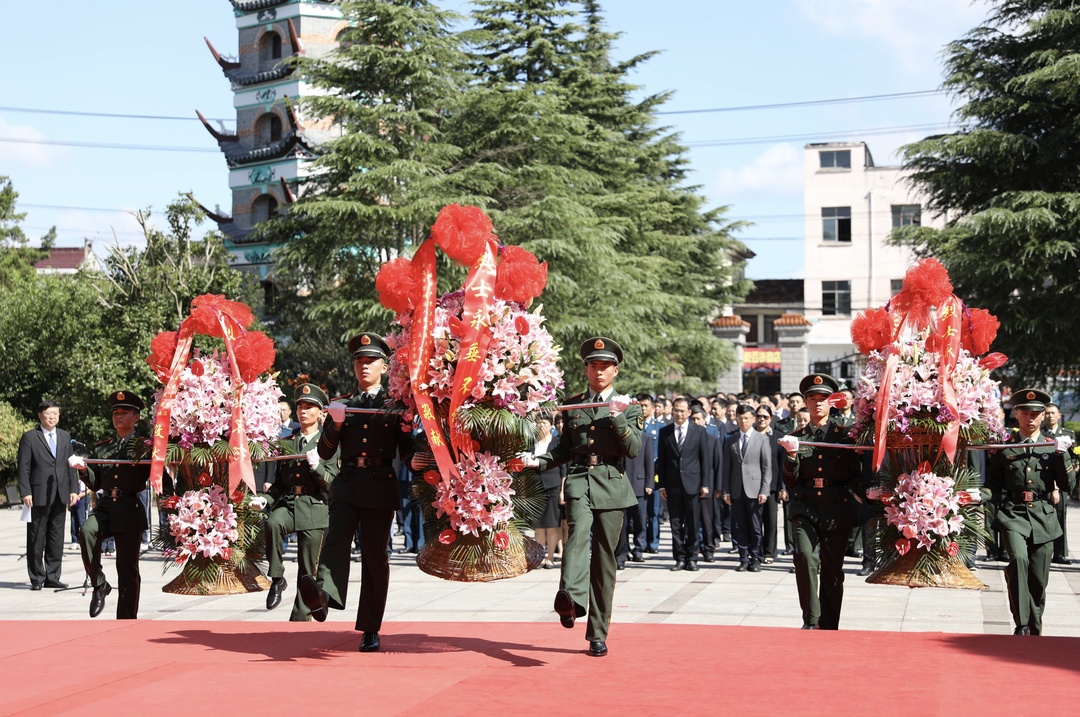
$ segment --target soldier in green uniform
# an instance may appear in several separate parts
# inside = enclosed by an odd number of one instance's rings
[[[299,427],[293,434],[280,440],[279,444],[284,454],[307,455],[305,460],[284,461],[277,464],[274,482],[263,496],[273,508],[266,525],[267,553],[269,564],[268,574],[272,581],[266,604],[268,610],[276,608],[280,603],[283,590],[287,587],[282,556],[283,538],[294,531],[297,536],[298,575],[312,575],[316,573],[324,532],[329,523],[327,503],[331,485],[338,472],[337,452],[327,460],[320,460],[317,447],[321,434],[319,420],[329,401],[325,392],[317,385],[305,383],[297,387],[294,396]],[[311,616],[298,591],[289,621],[307,621]]]
[[[413,456],[412,438],[409,428],[397,413],[388,411],[380,414],[345,414],[346,407],[384,409],[389,397],[381,381],[388,368],[390,349],[382,337],[374,333],[361,333],[351,338],[348,348],[354,359],[354,371],[358,384],[357,394],[329,404],[322,434],[317,446],[319,458],[328,462],[340,449],[340,471],[331,488],[328,529],[316,578],[305,574],[300,577],[299,588],[302,599],[316,621],[325,621],[328,607],[344,610],[347,598],[351,544],[358,525],[361,533],[361,590],[355,630],[364,632],[358,650],[365,652],[379,650],[379,637],[389,585],[389,564],[387,549],[396,510],[400,509],[400,496],[393,465],[395,455],[405,464],[411,464]]]
[[[641,449],[642,411],[628,396],[616,395],[612,384],[623,358],[623,350],[615,341],[604,337],[594,337],[582,343],[580,349],[590,390],[566,400],[567,404],[605,402],[608,406],[567,410],[565,418],[564,436],[553,451],[537,457],[527,456],[527,463],[543,470],[569,463],[564,489],[569,535],[563,551],[560,587],[553,604],[564,627],[573,628],[576,618],[588,614],[587,638],[590,656],[607,655],[606,640],[610,624],[616,573],[615,549],[618,542],[626,509],[638,503],[625,472],[627,459],[635,457]]]
[[[142,532],[148,528],[146,510],[139,495],[148,485],[150,464],[98,464],[90,468],[81,458],[73,457],[70,464],[81,472],[80,478],[95,494],[96,504],[80,531],[79,542],[83,563],[93,589],[89,612],[91,618],[96,617],[103,611],[106,597],[112,590],[102,570],[101,561],[102,541],[109,537],[115,538],[116,564],[118,584],[117,619],[137,619],[141,580],[139,569],[139,556]],[[117,390],[107,398],[116,435],[97,444],[92,453],[92,458],[130,460],[144,454],[145,440],[136,434],[135,429],[145,404],[134,392]]]
[[[837,381],[827,374],[810,374],[801,381],[800,389],[810,413],[810,423],[777,441],[787,453],[781,474],[790,496],[788,519],[793,524],[796,549],[794,564],[804,629],[838,629],[843,595],[843,561],[850,531],[857,521],[857,504],[862,502],[866,481],[860,458],[854,450],[800,446],[799,441],[852,444],[848,428],[830,420],[828,397],[839,389]]]
[[[1054,439],[1063,436],[1068,437],[1073,446],[1067,451],[1065,463],[1070,476],[1070,483],[1075,485],[1077,476],[1077,452],[1080,448],[1075,445],[1076,436],[1073,431],[1060,425],[1061,412],[1056,403],[1048,403],[1045,411],[1042,432],[1047,438]],[[1069,552],[1067,538],[1067,514],[1068,496],[1066,493],[1055,507],[1062,531],[1061,536],[1054,541],[1053,555],[1051,559],[1052,563],[1068,565],[1072,561],[1068,558]]]
[[[1071,487],[1064,453],[1050,446],[1025,448],[1023,444],[1044,441],[1040,427],[1049,395],[1041,390],[1028,388],[1013,392],[1011,399],[1019,426],[1010,437],[1018,447],[999,450],[990,458],[983,495],[995,508],[994,526],[1002,532],[1009,561],[1005,569],[1009,600],[1017,635],[1040,635],[1054,540],[1060,536],[1061,529],[1054,506],[1066,497]]]

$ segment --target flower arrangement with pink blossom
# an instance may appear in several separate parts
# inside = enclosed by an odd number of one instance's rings
[[[169,516],[169,531],[175,541],[175,547],[164,551],[165,558],[173,559],[178,565],[183,565],[190,559],[199,556],[210,559],[220,556],[227,561],[231,556],[231,544],[239,539],[237,516],[225,492],[220,486],[212,485],[208,490],[186,492],[176,500],[176,513]]]
[[[447,517],[451,530],[478,537],[481,531],[496,533],[498,528],[513,518],[512,499],[514,492],[512,487],[513,477],[498,456],[485,452],[478,452],[457,463],[458,474],[447,481],[440,481],[435,485],[436,497],[434,504],[437,518]]]

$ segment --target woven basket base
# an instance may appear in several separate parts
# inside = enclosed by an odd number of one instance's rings
[[[166,593],[201,596],[214,595],[241,594],[266,590],[271,586],[270,580],[264,576],[256,565],[247,561],[240,567],[230,564],[220,565],[215,577],[210,581],[197,583],[190,580],[182,573],[170,582],[162,587],[162,591]]]
[[[507,530],[511,540],[505,550],[493,549],[487,541],[471,536],[462,536],[448,546],[436,541],[426,542],[416,559],[417,565],[424,573],[443,579],[462,582],[486,582],[519,576],[538,567],[547,553],[545,548],[534,540],[512,528]]]
[[[905,586],[912,588],[927,587],[938,587],[958,589],[987,590],[988,586],[976,577],[959,557],[948,557],[943,570],[939,573],[927,576],[916,573],[915,566],[919,558],[925,553],[921,550],[915,549],[902,556],[898,556],[891,562],[879,568],[866,578],[866,583]]]

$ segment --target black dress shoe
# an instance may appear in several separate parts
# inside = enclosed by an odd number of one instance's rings
[[[731,537],[730,533],[722,533],[722,538],[720,539],[724,542],[729,542],[731,541]]]
[[[845,551],[845,557],[857,558],[861,558],[862,556],[861,552],[857,550],[853,549],[849,549]]]
[[[670,569],[670,571],[678,571],[686,569],[686,564],[682,561],[677,561]]]
[[[643,554],[639,553],[633,553],[630,558],[631,562],[640,563],[644,562]]]
[[[1028,626],[1019,626],[1014,629],[1013,635],[1021,635],[1026,636],[1030,635],[1030,630]]]
[[[736,567],[736,572],[745,572],[748,570],[749,566],[747,562],[740,562],[737,568]]]
[[[812,625],[807,623],[804,623],[801,628],[803,630],[816,630],[820,628],[816,625]]]
[[[702,556],[701,560],[707,563],[711,563],[715,562],[715,559],[712,554],[707,554]]]
[[[588,654],[595,657],[602,657],[607,655],[608,651],[605,641],[601,640],[592,640],[589,645]]]
[[[328,601],[326,593],[319,587],[315,579],[310,575],[301,575],[299,582],[299,591],[302,601],[310,612],[312,618],[320,623],[326,620],[328,609]]]
[[[68,585],[62,582],[54,580],[46,580],[44,583],[44,587],[56,589],[67,589]]]
[[[42,590],[42,583],[32,582],[31,583],[30,590],[33,591],[38,591]]]
[[[864,577],[870,575],[872,571],[872,567],[867,565],[863,565],[857,572],[857,576]]]
[[[560,621],[563,627],[568,628],[573,628],[575,623],[576,617],[584,616],[584,609],[576,605],[568,591],[564,589],[560,589],[556,595],[554,603],[554,609],[560,617]]]
[[[378,651],[380,648],[380,643],[379,634],[376,632],[364,632],[358,649],[361,652],[369,652]]]
[[[276,608],[280,604],[283,590],[287,587],[287,580],[283,577],[274,577],[272,581],[271,585],[268,591],[266,602],[266,609],[271,610]]]
[[[618,570],[625,570],[625,563],[619,562],[621,563],[617,563],[616,568]]]
[[[89,617],[94,618],[100,615],[104,609],[106,596],[111,593],[111,586],[106,582],[101,585],[94,587],[89,608]]]
[[[750,572],[761,572],[761,567],[759,563],[755,561],[750,563],[747,569]]]
[[[685,571],[698,571],[699,569],[695,561],[687,561],[685,567]]]
[[[1052,563],[1057,564],[1068,565],[1073,564],[1071,560],[1063,556],[1054,556],[1051,560]]]

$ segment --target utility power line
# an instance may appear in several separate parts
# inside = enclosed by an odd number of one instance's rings
[[[948,130],[956,126],[951,123],[933,123],[929,124],[857,129],[804,134],[764,136],[694,141],[684,143],[689,147],[714,147],[747,145],[834,138],[847,138],[859,136],[902,134],[912,132],[931,132]]]
[[[148,151],[181,152],[212,153],[220,153],[220,148],[153,145],[142,145],[115,143],[105,143],[57,140],[0,137],[0,142],[7,143],[74,147],[125,150]]]
[[[196,116],[188,116],[150,115],[97,112],[39,108],[31,108],[4,106],[0,106],[0,111],[53,115],[97,117],[106,118],[152,120],[179,121],[200,121]],[[235,121],[235,118],[228,119],[220,118],[206,118],[213,121]]]
[[[940,90],[925,90],[919,91],[819,100],[725,107],[685,110],[655,111],[654,115],[670,115],[716,113],[744,111],[766,110],[854,103],[876,101],[905,99],[940,95],[945,93]]]

